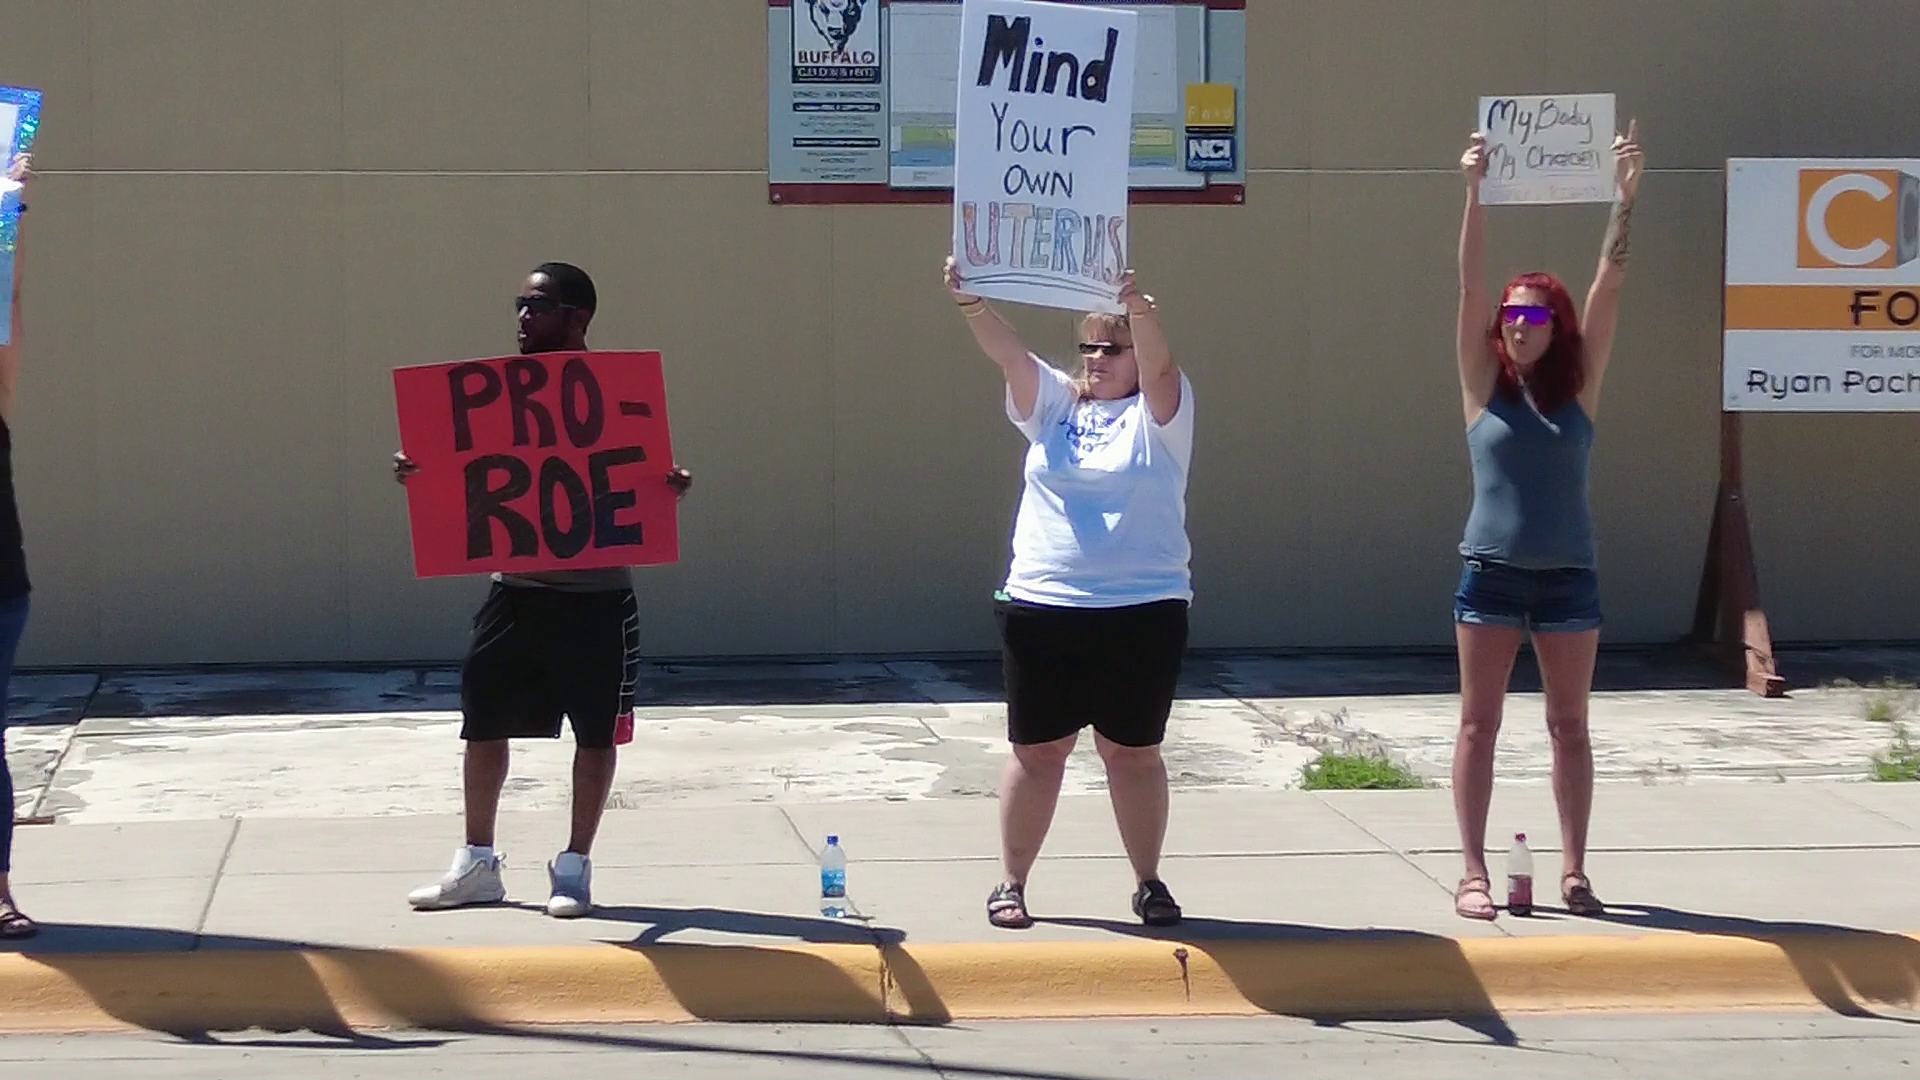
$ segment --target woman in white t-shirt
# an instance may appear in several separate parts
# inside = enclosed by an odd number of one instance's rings
[[[967,293],[959,265],[949,258],[944,279],[982,350],[1003,369],[1007,417],[1029,441],[1008,577],[996,599],[1012,752],[1000,795],[1004,879],[987,901],[990,922],[1009,929],[1031,926],[1024,889],[1055,811],[1066,763],[1082,728],[1093,726],[1121,838],[1138,882],[1132,908],[1147,926],[1174,925],[1182,912],[1158,874],[1168,814],[1168,780],[1160,752],[1186,646],[1190,581],[1185,496],[1193,433],[1192,389],[1172,355],[1150,299],[1139,292],[1129,271],[1119,295],[1126,314],[1089,314],[1080,320],[1081,373],[1072,377],[1039,359],[985,300]]]

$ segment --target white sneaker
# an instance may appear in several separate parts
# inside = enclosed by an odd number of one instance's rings
[[[549,866],[551,894],[546,913],[555,918],[578,918],[593,911],[591,899],[591,862],[588,857],[572,852],[562,852]]]
[[[439,882],[413,891],[408,897],[409,903],[417,910],[439,910],[471,905],[496,903],[505,899],[506,893],[501,876],[502,857],[490,847],[462,846],[456,853],[451,867]]]

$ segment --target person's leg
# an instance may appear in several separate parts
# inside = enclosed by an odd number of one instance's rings
[[[506,738],[466,741],[464,751],[463,778],[466,842],[471,847],[490,848],[494,846],[500,797],[509,772],[510,760],[510,743]]]
[[[1524,636],[1525,598],[1505,572],[1468,563],[1455,599],[1456,641],[1461,687],[1460,723],[1452,765],[1452,783],[1457,823],[1463,851],[1463,877],[1456,895],[1456,912],[1469,918],[1490,919],[1497,915],[1485,853],[1486,830],[1493,788],[1495,752],[1513,665]]]
[[[1138,883],[1159,881],[1159,867],[1169,816],[1169,796],[1168,777],[1159,745],[1128,746],[1115,743],[1096,730],[1095,745],[1105,766],[1110,798],[1121,840]]]
[[[1105,766],[1112,809],[1138,885],[1132,902],[1135,913],[1151,926],[1173,925],[1180,920],[1180,908],[1160,878],[1160,864],[1169,817],[1168,776],[1161,750],[1178,687],[1187,639],[1187,605],[1177,600],[1091,613],[1085,638],[1103,659],[1099,690],[1094,695],[1097,711],[1096,746]]]
[[[554,595],[545,606],[553,609],[542,636],[548,667],[561,674],[564,706],[575,736],[571,826],[568,845],[549,865],[551,891],[547,909],[553,917],[575,918],[591,912],[591,853],[610,798],[618,764],[616,741],[623,723],[630,724],[639,663],[638,603],[630,590],[612,592]]]
[[[1559,815],[1563,848],[1563,875],[1583,875],[1594,788],[1594,766],[1589,731],[1589,698],[1597,654],[1598,630],[1570,633],[1535,633],[1533,646],[1539,659],[1546,700],[1546,718],[1552,746],[1552,784]]]
[[[617,751],[613,748],[590,748],[576,747],[572,770],[572,801],[571,830],[566,851],[584,857],[590,856],[611,792],[617,769]]]
[[[472,848],[490,849],[495,845],[498,808],[510,765],[510,738],[529,729],[525,714],[535,707],[538,687],[544,683],[530,648],[533,627],[528,626],[527,597],[519,590],[495,583],[474,621],[473,635],[461,670],[462,738],[464,743],[463,784],[466,842]]]
[[[1589,703],[1596,662],[1601,619],[1596,576],[1590,571],[1555,573],[1553,589],[1543,598],[1541,621],[1532,637],[1543,680],[1546,719],[1552,747],[1552,782],[1560,823],[1563,851],[1562,896],[1574,914],[1596,915],[1602,910],[1585,873],[1585,860],[1594,793],[1594,765],[1589,730]]]
[[[510,762],[510,738],[541,730],[545,680],[527,648],[527,633],[519,591],[496,583],[475,619],[472,639],[461,669],[462,738],[464,745],[463,786],[465,840],[442,879],[409,893],[409,903],[417,909],[439,909],[504,900],[500,853],[495,848],[498,809]],[[557,714],[550,721],[557,730]]]
[[[1003,876],[987,902],[990,921],[1003,928],[1022,928],[1032,923],[1025,901],[1025,886],[1051,826],[1067,764],[1081,728],[1075,694],[1083,681],[1085,666],[1072,648],[1075,612],[1010,602],[996,604],[996,617],[1001,633],[1010,756],[1001,783],[999,813]]]
[[[5,755],[6,700],[18,645],[26,624],[29,608],[29,597],[0,602],[0,940],[30,937],[37,933],[38,926],[18,909],[10,887],[11,858],[13,837],[14,791]]]
[[[5,723],[4,716],[0,714],[0,808],[4,808],[4,813],[0,815],[0,902],[9,898],[8,877],[10,872],[15,808],[15,793],[9,769],[6,764]]]
[[[549,633],[550,666],[564,673],[564,704],[577,742],[572,773],[573,790],[571,828],[566,852],[584,857],[590,856],[616,777],[618,758],[616,742],[622,724],[631,725],[640,661],[638,600],[630,590],[555,597],[562,612]]]
[[[1000,822],[1004,883],[1025,886],[1051,825],[1063,781],[1065,767],[1078,738],[1077,734],[1031,745],[1013,744],[1010,760],[1004,772],[1000,796]]]

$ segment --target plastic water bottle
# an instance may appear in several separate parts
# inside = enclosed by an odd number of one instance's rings
[[[1531,916],[1533,906],[1533,861],[1524,833],[1516,833],[1513,845],[1508,854],[1508,897],[1507,906],[1510,913],[1517,916]]]
[[[846,916],[846,857],[844,851],[839,845],[837,835],[828,835],[826,846],[819,856],[820,878],[820,912],[823,917],[841,918]]]

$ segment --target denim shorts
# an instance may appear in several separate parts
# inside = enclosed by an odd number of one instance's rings
[[[1596,629],[1602,625],[1597,576],[1593,569],[1573,568],[1530,570],[1499,563],[1467,558],[1454,601],[1454,618],[1459,623],[1528,629],[1544,633],[1571,633]]]

